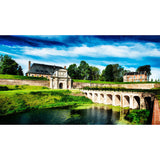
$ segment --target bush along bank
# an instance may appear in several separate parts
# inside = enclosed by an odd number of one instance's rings
[[[0,115],[5,115],[10,114],[27,111],[34,109],[48,108],[57,107],[62,107],[73,106],[75,107],[82,104],[92,104],[93,102],[89,99],[84,96],[75,96],[71,95],[71,91],[67,90],[58,90],[30,91],[29,90],[27,91],[21,90],[23,91],[1,91],[0,94]]]
[[[131,110],[130,109],[129,114],[126,115],[125,118],[127,120],[130,122],[132,123],[130,124],[148,124],[148,122],[150,114],[150,110],[148,110],[142,109],[144,110],[134,109],[136,110]]]

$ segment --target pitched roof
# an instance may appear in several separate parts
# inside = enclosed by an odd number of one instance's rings
[[[33,64],[30,69],[27,73],[42,74],[52,75],[55,71],[57,69],[63,69],[63,67],[52,65],[47,65],[43,64],[33,63]]]
[[[146,72],[147,71],[143,71],[139,72],[132,72],[126,73],[123,75],[136,75],[145,74]]]

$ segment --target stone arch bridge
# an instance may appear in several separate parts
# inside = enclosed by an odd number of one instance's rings
[[[128,107],[134,109],[150,109],[154,101],[155,96],[156,95],[152,93],[136,92],[112,91],[104,91],[82,90],[82,91],[85,95],[86,96],[94,102],[97,103],[101,103],[109,105],[125,107]]]

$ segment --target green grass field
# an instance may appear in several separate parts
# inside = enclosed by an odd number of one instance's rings
[[[106,84],[140,84],[143,83],[141,84],[148,83],[160,83],[160,82],[116,82],[102,81],[97,81],[83,80],[73,79],[73,82],[88,83],[93,83]]]
[[[50,89],[47,87],[41,86],[37,86],[23,85],[0,85],[0,91],[16,90],[37,90]]]
[[[27,111],[34,109],[48,108],[57,107],[78,107],[78,105],[87,104],[92,104],[93,102],[89,99],[84,96],[74,96],[74,94],[79,94],[78,90],[73,92],[69,90],[52,90],[47,88],[47,87],[32,86],[28,86],[22,85],[24,86],[17,86],[19,87],[13,86],[5,86],[10,90],[4,91],[0,91],[0,115],[5,115],[10,114]]]
[[[47,78],[43,77],[31,77],[16,75],[12,75],[4,74],[0,74],[0,79],[11,79],[24,80],[49,80]]]

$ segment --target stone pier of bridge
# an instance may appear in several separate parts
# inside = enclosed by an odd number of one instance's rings
[[[152,103],[154,100],[155,95],[151,93],[137,92],[131,92],[113,91],[104,91],[82,90],[82,91],[85,95],[87,97],[93,101],[93,102],[97,103],[101,103],[109,105],[125,107],[128,107],[134,109],[150,109],[150,107]]]

